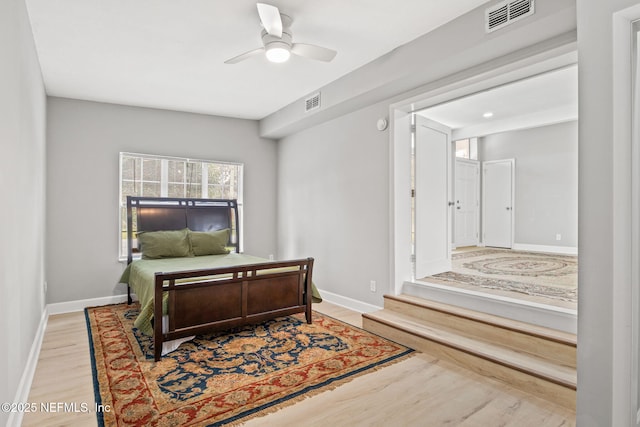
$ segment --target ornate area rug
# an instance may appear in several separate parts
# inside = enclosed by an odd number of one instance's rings
[[[286,316],[254,326],[222,333],[199,336],[164,357],[157,363],[153,361],[152,339],[132,327],[140,307],[133,305],[119,304],[85,309],[90,344],[96,402],[111,410],[98,413],[98,425],[103,426],[201,426],[237,425],[251,417],[266,414],[316,393],[330,389],[381,366],[401,360],[413,350],[314,311],[314,324],[307,325],[303,315]]]
[[[452,271],[434,275],[423,279],[431,282],[454,285],[467,285],[489,289],[494,289],[571,302],[577,302],[577,256],[571,256],[491,248],[458,252],[452,255]]]

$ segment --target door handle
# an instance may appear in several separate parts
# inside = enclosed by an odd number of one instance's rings
[[[506,207],[506,210],[511,210],[511,207]]]
[[[459,206],[458,206],[455,208],[459,210],[462,208]]]
[[[450,201],[449,203],[448,201],[448,206],[453,206],[454,204],[454,202]]]

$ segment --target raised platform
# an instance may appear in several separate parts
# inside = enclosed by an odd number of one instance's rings
[[[385,296],[384,310],[363,314],[363,328],[418,350],[450,361],[481,374],[499,380],[524,391],[575,410],[576,386],[576,335],[526,323],[407,295]]]
[[[435,301],[460,307],[464,307],[468,309],[492,314],[526,323],[563,331],[573,334],[577,334],[577,310],[529,301],[520,298],[495,295],[480,290],[476,291],[423,281],[408,281],[403,283],[401,294],[410,295],[431,301]]]

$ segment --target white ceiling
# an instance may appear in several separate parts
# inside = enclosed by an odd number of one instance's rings
[[[419,114],[453,129],[453,139],[477,137],[510,130],[535,127],[578,119],[578,77],[577,66],[571,66],[499,87],[422,110]],[[482,117],[485,112],[492,112],[493,116],[489,118]]]
[[[333,62],[326,63],[295,57],[285,64],[271,64],[262,55],[234,65],[223,64],[225,60],[244,52],[261,46],[259,20],[254,0],[26,0],[47,93],[54,96],[253,119],[260,119],[396,48],[488,1],[484,0],[347,0],[265,0],[293,18],[293,41],[320,45],[339,51]]]

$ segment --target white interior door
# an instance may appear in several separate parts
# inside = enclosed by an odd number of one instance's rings
[[[455,193],[454,228],[454,243],[456,247],[469,246],[473,246],[479,244],[479,220],[480,216],[479,189],[479,174],[480,168],[478,160],[456,159],[454,172],[455,178],[455,184],[454,189]]]
[[[485,246],[508,248],[513,247],[514,191],[514,169],[515,163],[514,159],[483,162],[483,201],[482,205],[483,219],[483,242]]]
[[[415,153],[415,277],[419,278],[451,270],[451,226],[450,222],[451,180],[451,130],[445,126],[427,119],[421,116],[416,116]]]

